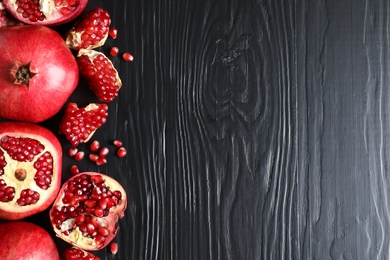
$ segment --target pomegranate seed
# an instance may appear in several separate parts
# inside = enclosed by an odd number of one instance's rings
[[[127,150],[123,147],[120,147],[117,152],[117,156],[121,158],[122,158],[127,154]]]
[[[116,253],[117,255],[118,249],[118,244],[115,242],[111,242],[110,245],[110,249],[111,253],[115,255]]]
[[[117,56],[119,52],[119,51],[118,47],[112,47],[110,50],[109,54],[111,55],[109,56]]]
[[[97,150],[100,148],[100,144],[99,141],[95,140],[90,144],[90,150],[93,152],[99,151]]]
[[[90,153],[89,158],[92,162],[96,162],[99,158],[99,155],[95,154],[91,154]]]
[[[118,147],[122,146],[122,141],[117,139],[113,141],[113,144]]]
[[[109,153],[109,149],[107,147],[103,147],[100,151],[99,153],[100,157],[106,157]]]
[[[104,227],[100,227],[99,229],[98,227],[98,233],[106,237],[108,236],[110,232],[109,232],[108,228]]]
[[[68,155],[71,157],[75,156],[78,151],[79,150],[75,147],[72,147],[68,149]]]
[[[72,175],[75,175],[79,173],[79,169],[77,165],[72,165],[70,170]]]
[[[85,154],[83,151],[79,151],[79,153],[78,151],[74,157],[76,161],[80,161],[84,158]]]
[[[100,260],[100,258],[99,257],[94,255],[91,253],[75,247],[71,247],[73,248],[68,248],[64,251],[63,256],[61,259],[67,259],[72,260],[70,259],[77,260]]]
[[[107,163],[107,159],[103,157],[101,157],[96,161],[96,165],[100,166],[106,164]]]
[[[112,28],[109,30],[109,34],[111,38],[116,39],[117,37],[117,32],[118,32],[116,28]]]
[[[130,53],[126,52],[122,54],[122,56],[125,61],[133,61],[134,59],[134,58]]]

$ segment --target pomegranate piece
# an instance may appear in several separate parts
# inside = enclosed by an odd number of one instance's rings
[[[24,23],[29,24],[52,26],[57,25],[63,24],[72,20],[79,16],[86,6],[89,0],[60,0],[48,1],[26,0],[3,0],[4,5],[7,10],[18,20]]]
[[[95,94],[100,101],[105,102],[110,102],[117,96],[120,89],[122,85],[122,83],[117,71],[114,67],[112,63],[103,53],[92,50],[79,50],[77,57],[77,62],[79,66],[80,73],[82,77]]]
[[[74,56],[67,46],[59,33],[45,26],[29,25],[22,26],[9,26],[0,28],[0,48],[2,51],[0,62],[0,71],[2,71],[0,78],[0,117],[18,121],[31,122],[35,123],[44,121],[55,115],[63,106],[77,86],[79,79],[79,75],[78,66]]]
[[[73,248],[67,248],[64,252],[62,256],[62,259],[65,260],[100,260],[100,258],[99,257],[94,255],[91,253],[76,247],[71,247]]]
[[[60,260],[56,245],[51,236],[45,229],[35,224],[23,221],[13,221],[0,224],[0,259],[5,260],[28,259]]]
[[[66,36],[66,43],[68,47],[75,50],[86,49],[93,49],[101,46],[105,43],[109,33],[109,27],[111,23],[109,12],[99,7],[87,13],[73,26]]]
[[[108,108],[107,104],[98,104],[92,103],[85,107],[79,108],[76,103],[70,102],[60,123],[59,130],[59,134],[65,134],[67,140],[75,147],[79,145],[80,143],[88,141],[99,127],[105,123],[108,115]]]
[[[15,122],[4,122],[0,124],[0,218],[10,220],[15,220],[24,218],[47,209],[54,200],[60,188],[62,167],[62,148],[58,140],[53,133],[39,125],[27,123]]]
[[[127,202],[126,192],[118,182],[109,176],[100,173],[92,172],[82,172],[66,181],[63,185],[50,211],[50,219],[54,230],[57,235],[65,241],[79,248],[90,251],[102,249],[110,243],[116,235],[118,228],[117,222],[123,217]]]

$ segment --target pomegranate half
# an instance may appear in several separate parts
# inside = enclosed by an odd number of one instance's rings
[[[48,26],[53,26],[63,24],[72,20],[79,16],[86,6],[89,0],[56,0],[52,1],[42,0],[3,0],[5,6],[8,11],[17,19],[27,24],[43,25]]]
[[[62,164],[62,149],[58,140],[54,134],[44,127],[35,124],[20,122],[2,122],[0,125],[0,218],[10,220],[16,220],[24,218],[42,211],[48,208],[57,196],[61,184]]]
[[[21,221],[17,221],[15,222],[9,222],[0,224],[0,259],[5,260],[18,260],[23,259],[46,260],[59,260],[59,254],[54,241],[48,232],[38,225],[32,223]]]
[[[79,77],[78,65],[72,53],[65,43],[60,34],[53,30],[44,26],[28,25],[22,26],[9,26],[0,28],[0,103],[0,117],[14,120],[30,122],[41,122],[55,115],[65,103],[77,86]]]
[[[50,211],[50,220],[56,234],[65,241],[76,247],[89,251],[98,250],[103,248],[109,244],[116,235],[118,228],[118,222],[124,215],[127,203],[126,193],[122,186],[114,179],[106,175],[95,172],[82,172],[72,177],[63,184],[59,193]]]

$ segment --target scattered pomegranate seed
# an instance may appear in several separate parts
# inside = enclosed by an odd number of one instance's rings
[[[99,153],[100,157],[106,157],[108,155],[109,151],[110,150],[106,147],[103,147],[100,151]]]
[[[117,32],[118,32],[116,28],[112,28],[109,30],[109,34],[111,38],[116,39],[117,37]]]
[[[96,162],[99,158],[99,155],[95,154],[91,154],[90,153],[89,158],[92,162]]]
[[[118,147],[122,146],[122,141],[117,139],[118,140],[115,140],[114,139],[113,144]]]
[[[107,159],[103,157],[101,157],[97,159],[96,164],[97,165],[103,165],[107,163]]]
[[[117,152],[117,156],[121,158],[122,158],[127,154],[127,150],[123,147],[120,147]]]
[[[122,56],[125,61],[133,61],[134,59],[134,58],[130,53],[126,52],[122,54]]]
[[[76,161],[80,161],[84,158],[85,154],[83,151],[80,151],[76,153],[75,157],[74,157]]]
[[[118,251],[118,244],[115,242],[111,242],[110,245],[110,249],[111,253],[115,255]]]
[[[79,169],[77,165],[72,165],[70,169],[71,174],[73,175],[77,175],[79,173]]]
[[[99,151],[97,150],[100,148],[100,144],[99,141],[95,140],[90,144],[90,150],[93,152]]]
[[[111,48],[109,54],[110,52],[110,56],[114,56],[118,55],[119,51],[118,47],[113,47]]]
[[[74,147],[72,147],[68,149],[68,155],[71,157],[75,156],[78,151],[78,149]]]

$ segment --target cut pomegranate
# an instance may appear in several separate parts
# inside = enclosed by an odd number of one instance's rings
[[[117,71],[114,67],[112,63],[103,53],[92,50],[80,50],[77,56],[77,62],[79,66],[80,73],[82,77],[92,90],[100,101],[106,102],[110,102],[117,96],[122,83]]]
[[[35,224],[24,221],[11,221],[0,224],[0,260],[20,260],[24,259],[39,260],[59,260],[59,254],[55,242],[47,231],[41,227]]]
[[[14,122],[4,122],[0,124],[0,218],[11,220],[21,219],[44,210],[53,202],[59,190],[61,181],[62,153],[61,145],[55,135],[45,128],[34,124]]]
[[[108,245],[116,235],[118,227],[117,221],[124,216],[127,200],[125,191],[121,185],[114,179],[104,174],[93,172],[82,172],[66,181],[62,187],[50,211],[50,219],[56,234],[65,241],[84,250],[98,250]]]
[[[62,259],[65,260],[99,260],[101,259],[97,256],[93,255],[93,254],[81,249],[76,247],[71,247],[73,248],[67,248],[64,252],[62,256]]]
[[[67,46],[59,33],[45,26],[23,25],[25,26],[9,26],[0,28],[0,49],[2,50],[0,62],[0,71],[2,72],[0,76],[0,117],[19,121],[32,122],[36,123],[44,121],[55,115],[63,106],[77,86],[79,79],[79,75],[78,66],[74,56]]]
[[[49,1],[27,0],[3,0],[5,8],[18,20],[27,24],[31,24],[52,26],[66,23],[76,18],[85,8],[89,0],[59,0]]]
[[[87,142],[101,125],[105,123],[108,115],[108,108],[107,104],[98,104],[92,103],[85,107],[79,108],[76,103],[70,102],[67,107],[65,114],[60,122],[59,133],[65,134],[66,138],[74,147],[78,146],[82,142]]]
[[[86,49],[93,49],[102,46],[105,42],[108,36],[109,31],[109,27],[111,23],[110,15],[107,11],[99,7],[85,14],[75,25],[67,34],[66,39],[66,43],[70,48],[75,50]]]

